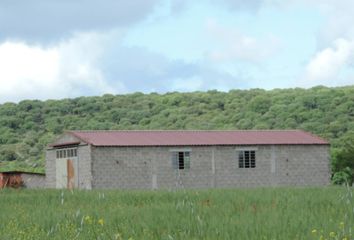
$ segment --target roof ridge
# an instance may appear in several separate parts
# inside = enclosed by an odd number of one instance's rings
[[[219,145],[256,144],[260,145],[265,144],[324,144],[328,145],[329,142],[313,134],[307,132],[303,130],[295,129],[286,130],[282,129],[260,130],[178,130],[157,130],[145,129],[143,130],[87,130],[67,131],[67,134],[70,134],[83,142],[96,146],[126,146],[130,145],[134,146],[171,145]]]
[[[81,132],[86,132],[84,133],[91,132],[301,132],[299,131],[305,132],[307,132],[299,129],[252,129],[248,130],[244,129],[220,129],[222,130],[215,129],[209,130],[189,129],[135,129],[131,130],[73,130],[65,131],[71,133],[76,132],[80,133]]]

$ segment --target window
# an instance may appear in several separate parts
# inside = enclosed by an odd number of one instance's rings
[[[77,150],[76,148],[74,149],[60,149],[56,150],[56,158],[64,158],[77,157]]]
[[[173,152],[172,153],[172,165],[174,169],[190,169],[190,152],[188,151],[175,151]]]
[[[255,168],[256,166],[256,155],[254,150],[250,150],[252,151],[239,151],[238,154],[239,168]]]

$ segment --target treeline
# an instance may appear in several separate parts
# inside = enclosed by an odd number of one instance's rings
[[[113,95],[107,94],[100,97],[82,97],[71,99],[39,101],[35,100],[27,100],[17,103],[5,103],[0,105],[0,169],[6,168],[29,169],[43,172],[44,166],[44,152],[46,145],[65,130],[79,129],[83,130],[120,129],[302,129],[323,137],[331,142],[333,155],[332,162],[334,171],[343,173],[348,166],[353,171],[353,159],[343,165],[343,160],[339,160],[345,149],[354,148],[354,86],[331,88],[319,86],[309,89],[277,89],[268,91],[260,89],[242,90],[232,90],[228,92],[209,91],[205,92],[180,93],[176,92],[161,94],[154,93],[148,94],[136,93],[124,95]]]

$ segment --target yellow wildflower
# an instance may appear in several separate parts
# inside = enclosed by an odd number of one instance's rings
[[[88,223],[91,224],[92,222],[92,220],[90,216],[85,216],[84,220]]]
[[[340,222],[340,224],[339,224],[341,229],[343,229],[345,224],[343,223],[345,222]]]
[[[330,234],[330,237],[335,237],[336,235],[336,233],[334,232],[330,232],[329,236]]]
[[[99,223],[102,227],[104,224],[104,220],[103,219],[99,219],[98,221],[98,225]]]
[[[349,240],[347,239],[349,238],[345,237],[341,240]]]
[[[322,240],[326,239],[324,238],[322,234],[319,239]]]
[[[311,232],[314,234],[318,233],[317,232],[316,228],[315,230],[314,228]]]

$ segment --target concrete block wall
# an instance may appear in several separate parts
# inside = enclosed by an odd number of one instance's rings
[[[330,182],[330,163],[329,146],[320,145],[300,146],[292,146],[288,145],[275,148],[276,154],[275,153],[278,170],[276,177],[279,185],[304,186],[313,186],[328,185]]]
[[[21,175],[23,182],[24,180],[25,187],[30,189],[35,188],[44,188],[46,185],[46,180],[45,175],[39,174],[22,173]]]
[[[56,186],[56,167],[55,169],[56,163],[56,150],[54,149],[47,149],[46,154],[46,164],[45,168],[46,176],[45,178],[46,184],[45,184],[47,188],[55,188]]]
[[[131,147],[127,148],[107,147],[92,147],[92,188],[110,188],[133,189],[147,189],[151,188],[152,178],[152,162],[154,158],[153,150],[147,151],[143,149]]]
[[[240,146],[178,147],[92,147],[92,188],[122,188],[133,189],[176,188],[182,187],[191,188],[236,187],[277,186],[291,186],[296,185],[303,186],[328,185],[330,177],[329,164],[329,146],[321,145],[278,145],[274,146]],[[190,169],[178,170],[173,169],[171,161],[171,150],[186,150],[190,150]],[[256,168],[238,168],[237,149],[256,150]]]
[[[217,147],[215,153],[216,170],[215,171],[215,187],[244,187],[267,186],[271,186],[273,185],[270,180],[271,178],[271,164],[269,159],[266,159],[264,150],[269,147],[256,146],[252,147],[248,146],[239,146],[235,147]],[[255,150],[256,156],[256,168],[239,168],[238,152],[242,150]]]
[[[217,157],[218,161],[216,172],[217,186],[222,187],[244,187],[267,186],[316,186],[327,185],[330,183],[329,152],[329,147],[322,145],[278,145],[274,146],[257,146],[256,155],[256,168],[238,168],[237,154],[232,157],[232,149],[216,151],[224,156]],[[242,149],[242,147],[237,148]]]
[[[179,188],[183,187],[192,188],[213,188],[213,180],[211,159],[212,155],[212,147],[186,147],[182,148],[178,147],[170,148],[162,147],[158,149],[161,152],[160,157],[155,159],[156,165],[157,182],[158,188]],[[171,155],[173,151],[182,151],[185,150],[190,150],[190,169],[186,169],[178,170],[172,167]]]
[[[209,159],[206,162],[205,160],[210,157],[210,148],[186,148],[191,150],[190,154],[191,164],[190,169],[178,170],[172,168],[171,151],[179,148],[157,147],[97,147],[92,149],[93,163],[92,171],[93,179],[92,188],[114,188],[133,189],[178,188],[182,187],[199,188],[209,188],[213,187],[212,180],[212,171]]]
[[[78,156],[78,171],[79,177],[78,175],[79,180],[78,187],[81,189],[91,189],[92,187],[92,172],[91,151],[91,146],[89,145],[80,145],[77,150]]]

